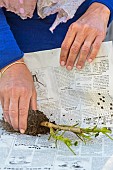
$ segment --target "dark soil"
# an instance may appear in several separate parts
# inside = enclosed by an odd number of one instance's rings
[[[28,122],[27,129],[25,133],[25,134],[30,135],[37,136],[35,135],[42,134],[48,134],[50,132],[49,128],[40,126],[41,122],[48,121],[49,123],[49,120],[44,113],[38,110],[36,111],[30,110],[28,116]],[[7,123],[3,120],[0,121],[0,122],[2,126],[2,128],[9,132],[15,132],[15,130]]]

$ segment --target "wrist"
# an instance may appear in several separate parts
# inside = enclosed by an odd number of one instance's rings
[[[17,66],[15,67],[15,65],[20,65],[21,64],[26,66],[26,65],[23,59],[19,59],[21,60],[18,60],[8,65],[1,70],[0,71],[0,77],[2,77],[4,73],[8,70],[11,70],[9,69],[13,67],[14,70],[14,68],[19,68]]]
[[[95,2],[93,3],[92,3],[90,7],[92,8],[99,9],[99,13],[100,11],[104,13],[105,16],[105,14],[109,16],[110,16],[110,9],[105,5],[101,3]]]
[[[94,16],[94,13],[96,17],[100,17],[101,18],[106,29],[107,29],[108,22],[110,17],[110,9],[106,6],[105,5],[100,3],[95,2],[91,4],[89,8],[89,13],[91,13],[92,12]]]
[[[0,70],[0,72],[1,72],[10,65],[16,62],[24,62],[24,59],[22,58],[6,66]]]

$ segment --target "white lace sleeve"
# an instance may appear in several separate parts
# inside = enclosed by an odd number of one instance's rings
[[[49,14],[53,14],[58,13],[56,19],[50,29],[53,33],[53,31],[56,27],[57,26],[61,23],[64,22],[64,23],[68,21],[69,19],[73,18],[78,8],[85,0],[38,0],[38,15],[42,18],[46,18],[44,17],[51,15]]]

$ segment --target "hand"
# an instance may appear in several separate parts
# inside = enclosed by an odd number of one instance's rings
[[[0,80],[0,98],[2,105],[5,122],[6,120],[16,131],[20,130],[21,133],[24,133],[27,127],[27,120],[29,107],[30,107],[34,110],[37,110],[37,98],[35,89],[31,73],[30,72],[27,67],[23,64],[16,64],[7,69],[7,70],[4,74]]]
[[[97,54],[100,48],[101,44],[105,37],[107,29],[107,26],[110,14],[110,10],[105,6],[103,4],[97,3],[93,3],[82,17],[80,18],[70,26],[65,38],[62,44],[61,49],[60,62],[61,66],[66,66],[67,69],[70,70],[72,69],[76,61],[76,67],[79,69],[81,69],[84,65],[86,61],[86,59],[89,63],[93,61]]]

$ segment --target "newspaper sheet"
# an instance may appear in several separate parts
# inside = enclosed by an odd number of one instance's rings
[[[38,96],[37,100],[39,109],[45,113],[50,120],[50,121],[54,121],[59,124],[65,124],[72,125],[78,123],[83,127],[91,127],[96,125],[100,126],[104,126],[113,127],[113,67],[113,61],[112,42],[107,42],[102,44],[102,46],[94,62],[90,64],[86,63],[85,67],[79,72],[75,67],[72,71],[68,71],[64,68],[59,65],[60,49],[39,52],[27,54],[25,56],[25,61],[29,68],[32,73],[34,81]],[[86,144],[79,142],[78,146],[72,148],[76,153],[75,157],[64,144],[59,142],[57,149],[53,140],[48,141],[48,135],[40,135],[36,137],[19,134],[12,134],[0,129],[0,169],[3,170],[11,169],[12,170],[70,170],[68,169],[77,170],[113,170],[113,141],[103,135],[91,141]],[[71,134],[66,133],[72,139],[76,138]],[[0,112],[2,116],[2,108]]]

